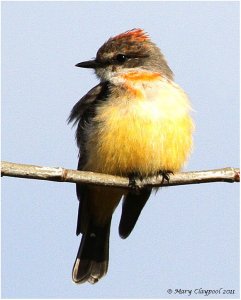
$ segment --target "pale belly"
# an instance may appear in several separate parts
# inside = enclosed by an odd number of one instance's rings
[[[84,169],[103,173],[121,175],[127,175],[128,173],[137,172],[144,176],[154,174],[160,171],[178,171],[182,168],[190,153],[192,146],[192,136],[193,124],[187,109],[183,105],[188,106],[188,99],[182,99],[174,103],[163,101],[153,101],[139,100],[135,102],[131,102],[127,99],[124,104],[122,99],[112,105],[104,104],[100,107],[97,115],[95,119],[97,125],[90,133],[87,147],[88,161]],[[187,97],[182,93],[180,97]]]

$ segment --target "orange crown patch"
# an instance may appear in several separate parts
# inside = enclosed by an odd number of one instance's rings
[[[143,41],[149,40],[149,38],[148,34],[141,29],[138,28],[136,29],[129,30],[116,36],[110,39],[112,40],[116,40],[123,39],[123,38],[130,39],[142,42]]]

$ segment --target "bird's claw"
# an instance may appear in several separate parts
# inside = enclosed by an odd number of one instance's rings
[[[158,172],[158,175],[161,175],[162,177],[161,185],[163,185],[164,181],[166,180],[169,185],[170,175],[171,174],[175,174],[171,171],[162,171],[162,170]]]
[[[141,180],[143,179],[139,174],[135,173],[131,173],[128,175],[129,181],[129,185],[128,185],[135,194],[139,194],[141,189],[137,184],[136,181],[137,179]]]

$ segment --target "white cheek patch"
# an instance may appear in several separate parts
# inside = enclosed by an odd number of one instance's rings
[[[121,75],[125,74],[129,72],[133,72],[133,67],[132,69],[128,68],[124,68],[123,66],[115,65],[110,65],[104,68],[99,68],[95,69],[95,72],[97,76],[102,80],[100,81],[109,81],[113,83],[113,84],[117,84],[124,83],[125,81],[123,77]]]
[[[117,76],[116,75],[116,71],[113,71],[112,67],[110,65],[109,67],[103,68],[99,68],[95,70],[96,75],[102,80],[100,81],[109,81],[113,82],[113,77]]]

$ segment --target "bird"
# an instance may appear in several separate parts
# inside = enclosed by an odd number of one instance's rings
[[[77,67],[93,69],[100,82],[76,103],[72,109],[68,121],[77,126],[76,139],[79,150],[78,170],[109,174],[129,177],[131,189],[124,189],[100,186],[90,186],[82,184],[76,184],[76,189],[79,205],[76,234],[82,234],[80,245],[72,272],[72,279],[74,283],[96,283],[107,273],[109,260],[109,237],[112,216],[118,204],[122,201],[122,211],[119,226],[119,234],[121,238],[126,239],[132,231],[142,210],[150,196],[153,189],[149,187],[145,187],[139,190],[135,188],[135,180],[162,174],[165,179],[171,174],[181,170],[192,152],[194,123],[191,114],[192,109],[189,98],[182,88],[174,80],[174,75],[161,51],[144,30],[139,28],[135,28],[109,38],[99,49],[94,59],[75,64]]]

